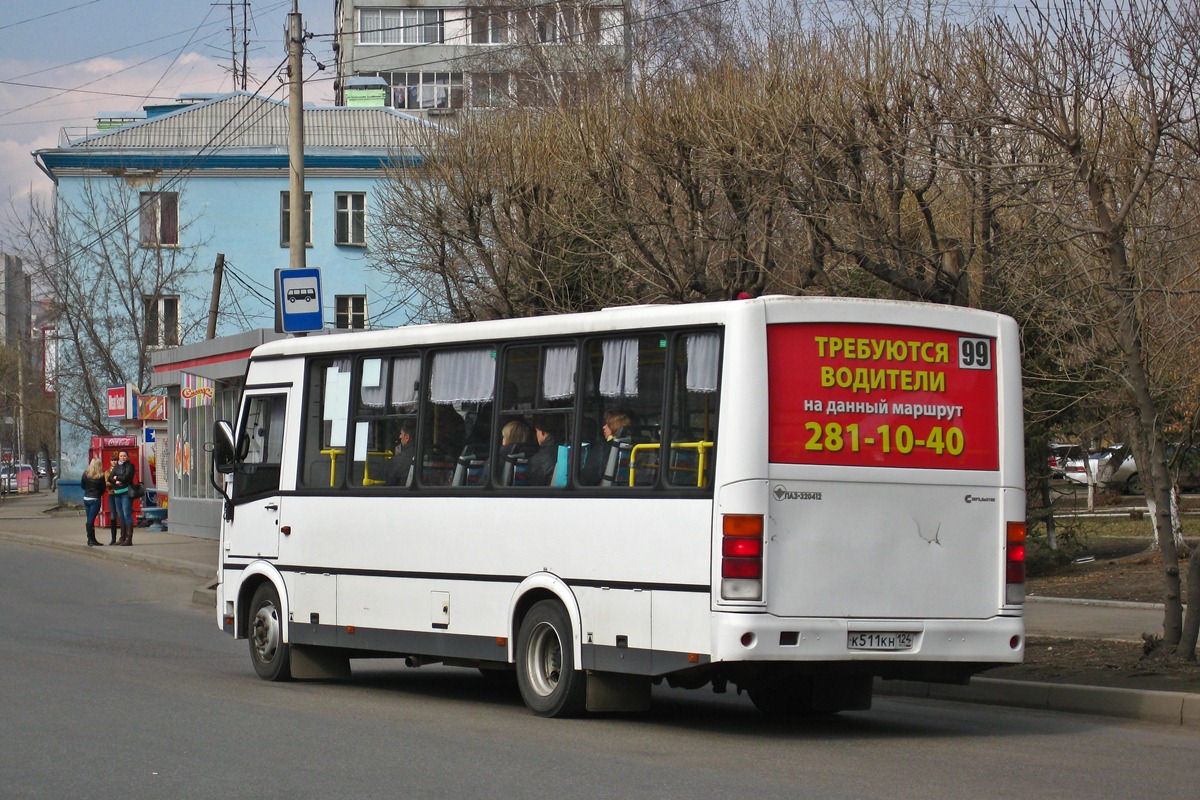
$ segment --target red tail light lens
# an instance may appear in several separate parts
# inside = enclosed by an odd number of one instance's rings
[[[731,600],[762,600],[762,590],[764,539],[764,517],[760,515],[737,515],[731,514],[722,516],[722,551],[721,574],[722,581],[721,598]]]
[[[762,559],[742,558],[723,558],[722,563],[722,578],[747,579],[762,579]]]
[[[1010,604],[1018,604],[1024,602],[1024,588],[1026,572],[1025,566],[1026,552],[1026,526],[1024,522],[1009,522],[1007,526],[1006,557],[1006,602]]]
[[[723,556],[739,558],[756,558],[761,559],[763,552],[763,545],[761,539],[725,537],[723,541]]]

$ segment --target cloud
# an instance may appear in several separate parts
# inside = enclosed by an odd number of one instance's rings
[[[95,132],[95,118],[98,113],[140,110],[145,104],[169,102],[183,94],[208,93],[217,94],[233,91],[233,81],[226,64],[199,53],[186,53],[175,59],[162,57],[146,60],[99,57],[66,66],[54,66],[44,63],[0,59],[0,76],[9,76],[0,86],[0,203],[25,197],[31,192],[50,192],[54,184],[39,170],[31,154],[35,150],[53,147]],[[263,92],[285,97],[273,75],[279,60],[251,59],[250,74],[257,79],[251,90],[264,82]],[[328,81],[306,89],[306,100],[322,104],[332,103],[332,88]]]

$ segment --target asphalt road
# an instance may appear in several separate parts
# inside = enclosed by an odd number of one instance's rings
[[[1193,788],[1200,734],[1193,730],[1101,718],[879,697],[873,711],[776,724],[758,714],[744,697],[662,689],[649,714],[550,721],[529,715],[512,689],[491,684],[472,671],[429,667],[411,671],[394,661],[355,664],[354,682],[269,684],[254,677],[244,644],[219,633],[211,616],[188,605],[195,578],[0,541],[0,796],[7,798],[399,798],[508,798],[584,793],[590,797],[921,798],[1117,798],[1185,795]]]

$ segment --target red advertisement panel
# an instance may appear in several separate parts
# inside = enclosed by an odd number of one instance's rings
[[[768,326],[769,456],[772,463],[986,470],[998,469],[998,417],[995,339],[947,331],[879,324],[796,323]]]

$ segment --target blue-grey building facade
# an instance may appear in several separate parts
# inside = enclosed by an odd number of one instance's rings
[[[207,442],[213,418],[233,416],[249,346],[275,337],[274,270],[289,267],[289,175],[287,103],[243,92],[208,98],[192,97],[170,105],[146,107],[145,114],[121,114],[98,120],[98,132],[33,154],[44,172],[54,181],[57,219],[68,241],[86,243],[71,254],[77,263],[101,250],[88,237],[106,235],[134,252],[146,281],[125,290],[144,316],[140,321],[150,352],[149,364],[129,363],[126,379],[143,391],[167,392],[168,429],[146,448],[155,461],[156,488],[171,499],[171,531],[214,536],[220,507],[207,480]],[[419,165],[418,144],[433,126],[417,117],[381,106],[304,108],[304,165],[308,225],[307,266],[321,269],[323,317],[327,330],[391,327],[408,323],[411,309],[387,278],[370,267],[373,230],[387,179]],[[185,408],[181,401],[181,376],[184,372],[215,380],[212,403]],[[62,450],[73,464],[84,464],[92,431],[64,423]],[[222,262],[223,285],[214,304],[214,267]],[[138,420],[117,421],[129,433],[142,433]],[[216,308],[214,339],[207,338],[210,308]]]

